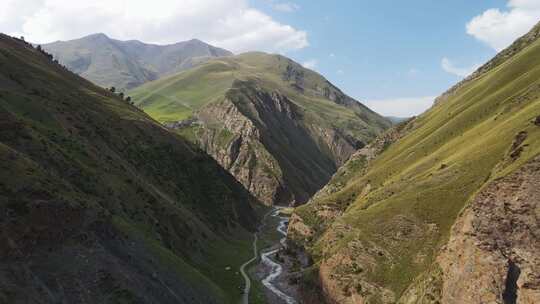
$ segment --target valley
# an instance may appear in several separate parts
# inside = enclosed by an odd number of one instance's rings
[[[540,22],[485,63],[467,71],[453,66],[448,58],[442,59],[442,68],[460,76],[459,81],[434,100],[429,109],[411,116],[407,110],[381,114],[365,105],[374,105],[387,110],[389,102],[410,102],[409,98],[360,102],[321,75],[329,68],[315,60],[300,63],[282,54],[253,51],[234,53],[196,39],[164,44],[115,39],[101,33],[41,45],[0,33],[0,303],[218,304],[540,304]],[[409,57],[394,54],[395,76],[418,80],[421,72],[407,66],[408,74],[396,68]],[[231,24],[232,19],[213,29],[213,44]],[[254,8],[241,7],[260,23],[265,21]],[[300,6],[281,6],[280,13],[293,14]],[[381,74],[389,66],[362,58],[364,66],[381,64]],[[357,90],[373,91],[365,83],[358,83]],[[327,62],[339,62],[338,55],[331,52]],[[355,80],[379,76],[375,74],[355,75]],[[334,76],[346,73],[333,63]],[[293,29],[273,24],[270,28]]]

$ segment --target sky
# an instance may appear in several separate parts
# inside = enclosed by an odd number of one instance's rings
[[[450,1],[416,0],[401,1],[391,0],[290,0],[104,0],[82,1],[60,0],[1,0],[0,31],[15,36],[25,36],[26,40],[39,43],[73,39],[100,31],[116,39],[136,39],[150,43],[166,44],[196,38],[237,53],[249,51],[261,51],[283,54],[322,74],[345,92],[383,115],[405,117],[419,114],[428,108],[436,97],[524,34],[540,20],[540,0],[454,0]]]

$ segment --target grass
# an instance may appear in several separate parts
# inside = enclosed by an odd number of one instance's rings
[[[338,104],[322,95],[321,91],[329,87],[336,91],[321,75],[310,70],[305,69],[283,56],[253,52],[231,57],[215,59],[187,71],[148,83],[129,92],[136,104],[140,106],[155,119],[162,122],[183,120],[208,104],[217,101],[231,89],[235,80],[253,80],[257,85],[269,92],[278,91],[287,96],[307,113],[306,119],[320,124],[331,125],[345,129],[364,139],[368,137],[372,137],[381,130],[389,126],[389,122],[381,118],[373,112],[361,105],[345,106]],[[291,85],[295,81],[282,79],[284,74],[288,67],[292,67],[303,76],[304,91],[300,92]]]
[[[464,85],[453,95],[416,119],[414,130],[399,141],[391,146],[370,164],[368,170],[362,174],[346,176],[337,175],[332,182],[346,183],[345,187],[339,191],[320,198],[308,205],[297,209],[297,213],[309,224],[319,226],[321,220],[315,216],[315,210],[325,205],[340,209],[345,212],[313,245],[312,251],[321,258],[340,253],[349,254],[348,245],[355,240],[367,244],[375,244],[391,254],[378,258],[373,270],[368,275],[369,280],[391,289],[399,297],[414,279],[430,267],[438,250],[447,240],[450,229],[459,213],[468,202],[488,181],[511,172],[536,155],[540,154],[540,128],[531,123],[540,113],[540,42],[538,41],[504,63],[475,80]],[[508,152],[517,134],[524,131],[529,135],[522,146],[524,150],[516,161],[508,159]],[[408,230],[418,231],[395,240],[393,234]],[[368,184],[372,188],[367,194],[360,195]],[[349,230],[341,230],[344,224]]]
[[[188,118],[195,111],[207,104],[214,101],[219,97],[223,96],[225,91],[230,88],[234,79],[234,69],[226,63],[220,60],[216,60],[202,65],[201,67],[151,82],[137,88],[129,92],[136,104],[143,108],[148,113],[157,120],[161,122],[182,120]]]
[[[168,131],[146,114],[110,93],[71,73],[54,63],[25,43],[0,35],[0,209],[12,210],[15,217],[10,228],[12,234],[45,229],[28,215],[28,210],[39,203],[57,202],[60,206],[81,214],[100,214],[85,218],[85,223],[73,228],[78,233],[89,235],[95,232],[89,228],[111,224],[117,230],[144,240],[146,248],[161,267],[174,270],[175,279],[197,290],[203,298],[213,297],[234,304],[240,295],[231,287],[239,284],[238,276],[225,272],[223,265],[228,262],[234,270],[250,254],[248,230],[254,229],[256,218],[251,205],[255,202],[238,182],[211,158],[180,137]],[[147,291],[128,286],[113,296],[123,301],[144,296]],[[122,272],[138,271],[143,278],[152,278],[152,272],[147,268],[134,269],[132,265],[122,264],[119,269],[107,269]],[[58,240],[58,246],[77,246],[78,238],[68,241]],[[130,250],[126,241],[115,250],[125,256]],[[122,233],[111,231],[113,240],[122,240]],[[39,263],[48,264],[47,256],[40,256]],[[54,229],[72,229],[56,224]],[[29,239],[40,237],[33,234],[23,236]],[[16,239],[24,239],[19,235],[10,235]],[[46,252],[46,248],[35,252]]]
[[[278,200],[303,203],[327,181],[355,146],[371,141],[378,133],[390,126],[390,122],[345,95],[316,72],[306,69],[286,57],[261,53],[246,53],[239,55],[211,60],[187,71],[148,83],[129,92],[136,104],[160,122],[182,121],[189,117],[196,117],[202,125],[200,129],[187,128],[176,132],[191,140],[195,140],[217,159],[224,160],[222,153],[239,153],[238,158],[234,154],[233,164],[226,164],[247,187],[256,180],[268,180],[269,186],[254,192],[261,201],[271,202],[280,183],[288,185]],[[239,146],[230,146],[234,139],[238,139]],[[249,174],[243,174],[241,169],[249,169]]]

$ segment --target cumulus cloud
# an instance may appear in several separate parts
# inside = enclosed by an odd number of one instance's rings
[[[312,60],[308,60],[302,63],[303,67],[310,69],[315,70],[318,64],[318,61],[315,59],[310,59]]]
[[[529,31],[536,23],[540,21],[540,1],[536,0],[510,0],[508,3],[508,9],[502,10],[494,8],[490,9],[475,17],[466,25],[467,33],[484,42],[496,50],[500,51],[509,46],[515,40]]]
[[[155,43],[170,43],[197,38],[237,53],[252,50],[283,53],[309,46],[306,32],[278,22],[264,13],[251,7],[247,0],[134,0],[130,1],[120,0],[71,1],[65,0],[2,0],[2,8],[0,12],[0,29],[9,35],[24,35],[27,40],[40,43],[77,38],[91,33],[102,32],[119,39],[135,39]]]
[[[480,67],[479,63],[469,67],[458,67],[449,59],[445,57],[444,57],[441,62],[441,66],[443,70],[449,73],[457,76],[463,78],[467,77]]]
[[[282,3],[274,3],[272,6],[274,9],[282,12],[286,12],[289,13],[294,12],[300,9],[300,7],[298,4],[290,2],[286,2]]]
[[[392,99],[374,100],[370,100],[362,102],[371,109],[380,114],[387,116],[404,117],[402,118],[418,115],[422,113],[431,107],[436,97],[432,96],[428,96],[424,97],[398,98]]]

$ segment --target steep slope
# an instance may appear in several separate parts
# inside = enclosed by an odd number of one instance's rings
[[[329,303],[536,303],[540,301],[539,220],[539,181],[538,160],[540,152],[540,44],[537,27],[531,32],[476,73],[440,98],[436,105],[419,117],[396,127],[383,135],[370,146],[358,152],[309,203],[295,210],[289,229],[289,239],[313,254],[321,283]]]
[[[339,166],[343,164],[353,152],[362,147],[389,126],[390,122],[343,93],[320,75],[299,65],[286,57],[261,53],[247,53],[241,55],[212,60],[191,70],[146,84],[130,92],[137,104],[153,117],[195,141],[216,159],[259,199],[268,204],[301,204],[325,184]]]
[[[109,87],[113,86],[119,89],[129,89],[160,77],[188,69],[197,64],[214,57],[229,56],[233,54],[223,49],[214,47],[198,40],[192,40],[169,45],[162,45],[146,44],[139,41],[121,41],[110,38],[103,34],[94,34],[79,39],[67,41],[60,41],[43,45],[44,49],[51,54],[70,70],[103,87]]]
[[[244,280],[229,267],[237,267],[251,256],[251,233],[255,227],[255,217],[252,206],[255,201],[243,187],[211,158],[166,129],[142,112],[109,92],[98,87],[55,64],[30,45],[0,34],[0,214],[0,303],[236,303],[240,297],[237,289]]]

